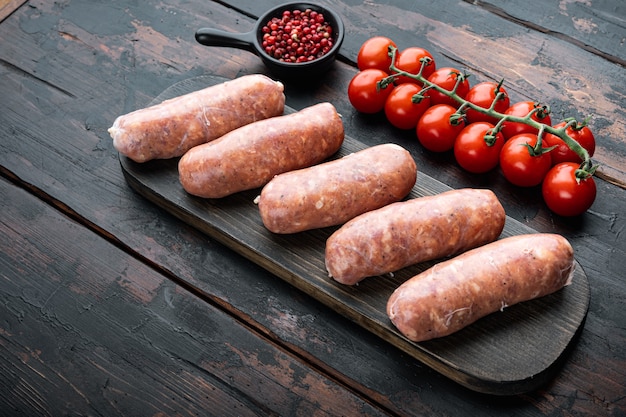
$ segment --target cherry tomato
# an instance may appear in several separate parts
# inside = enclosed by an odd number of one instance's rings
[[[432,55],[425,49],[418,47],[409,47],[397,53],[395,65],[399,69],[407,72],[411,74],[418,74],[423,64],[421,61],[424,58],[430,61],[426,63],[421,75],[427,79],[436,69],[436,64]],[[421,85],[417,80],[404,76],[399,76],[396,80],[397,84],[404,83],[415,83]]]
[[[510,105],[510,99],[505,89],[497,83],[488,81],[474,85],[468,92],[465,99],[473,104],[486,109],[490,108],[497,95],[497,91],[504,93],[498,100],[493,110],[503,114]],[[495,125],[498,121],[498,119],[468,108],[466,114],[466,118],[469,124],[480,121],[485,121]]]
[[[551,166],[551,157],[549,153],[540,153],[532,156],[531,151],[527,145],[534,147],[537,142],[537,136],[534,134],[524,133],[510,138],[504,145],[501,151],[500,158],[500,165],[505,178],[512,184],[522,187],[532,187],[540,184]]]
[[[502,125],[501,131],[507,140],[516,135],[523,133],[538,133],[539,130],[526,124],[517,122],[505,121]],[[512,104],[503,114],[520,117],[526,117],[533,109],[544,107],[540,104],[532,101],[522,101]],[[551,126],[551,119],[549,113],[541,109],[531,115],[531,120]]]
[[[427,109],[419,120],[416,129],[417,138],[424,148],[434,152],[445,152],[453,149],[455,140],[457,136],[465,126],[465,122],[463,118],[457,119],[455,123],[450,120],[450,116],[456,112],[456,108],[447,104],[437,104]]]
[[[458,77],[462,75],[460,71],[454,68],[445,67],[443,68],[437,69],[428,77],[428,81],[448,91],[452,91],[456,84]],[[448,104],[454,107],[458,108],[460,103],[454,99],[434,89],[430,89],[428,93],[431,98],[431,105],[442,104]],[[465,98],[470,88],[469,80],[464,76],[463,79],[459,84],[456,91],[457,95],[463,98]]]
[[[588,210],[594,202],[596,195],[596,185],[592,176],[582,179],[576,178],[576,171],[579,167],[579,164],[575,162],[563,162],[557,164],[548,171],[542,185],[542,195],[545,202],[549,209],[555,213],[562,216],[576,216],[581,214]]]
[[[357,56],[357,65],[360,71],[370,68],[379,69],[386,72],[390,72],[391,58],[388,53],[388,47],[390,46],[397,47],[395,43],[389,38],[382,36],[376,36],[365,41],[362,45]]]
[[[418,102],[413,102],[413,97],[423,89],[419,86],[411,83],[406,83],[395,87],[388,97],[385,103],[384,111],[388,121],[394,126],[401,129],[411,129],[415,128],[422,115],[430,106],[430,97],[426,96]]]
[[[495,139],[490,146],[485,139],[486,134],[496,126],[487,122],[476,122],[468,125],[459,132],[454,143],[454,153],[457,163],[466,170],[473,173],[484,173],[490,171],[498,165],[500,152],[504,144],[504,139],[500,131],[495,135]]]
[[[572,162],[581,163],[582,161],[578,154],[571,150],[563,140],[557,136],[550,134],[546,134],[544,138],[544,147],[558,146],[550,152],[552,157],[553,165],[563,162]],[[566,129],[566,133],[573,139],[577,141],[582,147],[586,149],[590,156],[594,155],[596,144],[594,136],[591,130],[587,125],[580,124],[575,127],[571,126]],[[553,127],[559,129],[566,125],[566,121],[563,121]]]
[[[387,98],[393,90],[392,83],[385,88],[377,88],[378,82],[387,77],[387,73],[378,69],[367,69],[357,73],[350,82],[348,88],[348,93],[349,101],[357,111],[364,113],[376,113],[383,110]]]

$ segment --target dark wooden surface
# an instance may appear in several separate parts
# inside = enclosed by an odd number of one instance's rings
[[[503,398],[474,393],[443,376],[138,195],[126,183],[106,129],[119,114],[145,106],[169,86],[185,79],[212,73],[229,78],[265,70],[259,59],[250,53],[227,48],[207,48],[196,44],[192,34],[202,25],[234,31],[249,31],[257,14],[280,1],[181,2],[69,1],[58,2],[28,1],[0,22],[0,208],[0,409],[3,415],[424,415],[626,415],[626,281],[625,197],[623,184],[626,152],[624,42],[626,13],[621,1],[533,3],[510,1],[495,3],[455,1],[332,2],[346,22],[347,35],[339,62],[324,78],[305,87],[287,85],[288,104],[296,109],[321,101],[332,101],[342,113],[348,134],[367,145],[394,141],[412,150],[421,171],[452,187],[490,186],[502,200],[508,215],[536,230],[561,233],[570,239],[590,282],[591,304],[583,330],[552,382],[528,394]],[[345,94],[360,43],[376,33],[393,37],[401,48],[417,44],[432,51],[439,64],[469,67],[476,80],[506,78],[513,98],[540,98],[550,103],[556,115],[592,115],[599,146],[597,160],[603,163],[598,198],[588,213],[577,219],[561,219],[548,213],[535,190],[520,190],[505,184],[499,175],[470,176],[457,168],[448,156],[435,156],[421,149],[411,134],[392,129],[378,117],[364,117],[353,112]]]

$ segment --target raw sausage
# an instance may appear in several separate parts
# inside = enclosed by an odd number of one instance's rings
[[[159,104],[132,112],[118,117],[108,131],[113,139],[113,145],[122,154],[137,162],[144,162],[154,159],[166,159],[180,156],[193,147],[213,140],[236,128],[256,121],[283,114],[285,100],[283,84],[260,74],[255,74],[241,77],[197,91],[164,101]]]
[[[310,166],[327,159],[341,147],[344,137],[343,123],[334,106],[330,103],[320,103],[291,114],[259,121],[239,128],[226,134],[217,140],[192,148],[180,160],[178,165],[180,182],[187,193],[206,198],[219,198],[241,191],[263,186],[275,176],[281,173]]]
[[[385,144],[368,148],[333,161],[307,168],[278,175],[264,187],[258,200],[260,215],[266,228],[275,233],[286,234],[341,224],[363,213],[400,200],[408,194],[416,182],[417,169],[414,159],[408,151],[396,144]]]
[[[448,335],[465,327],[482,317],[520,302],[548,295],[571,283],[575,268],[573,249],[567,240],[560,235],[536,233],[505,238],[467,252],[434,266],[403,283],[393,293],[387,302],[387,313],[391,321],[404,336],[413,341],[419,342]]]
[[[410,153],[400,146],[393,144],[382,144],[353,153],[339,159],[303,169],[289,172],[276,176],[263,189],[258,200],[259,211],[265,227],[272,232],[286,234],[341,224],[360,214],[400,200],[409,194],[416,181],[417,170],[415,162]]]
[[[263,186],[275,176],[285,172],[310,166],[320,162],[331,156],[340,148],[344,138],[343,122],[331,103],[320,103],[291,114],[260,121],[247,125],[230,132],[216,140],[193,148],[182,157],[178,165],[180,182],[187,193],[206,198],[220,198],[238,192]]]
[[[330,236],[326,242],[325,263],[330,276],[340,283],[352,285],[367,277],[393,272],[409,265],[453,255],[495,240],[503,230],[506,216],[503,207],[493,192],[489,190],[473,189],[461,189],[390,204],[382,208],[365,213],[349,221]]]
[[[285,100],[283,84],[260,74],[254,74],[237,78],[168,100],[156,105],[119,116],[109,130],[115,148],[121,153],[137,162],[144,162],[154,159],[166,159],[180,156],[193,147],[216,139],[230,131],[247,124],[283,114]]]

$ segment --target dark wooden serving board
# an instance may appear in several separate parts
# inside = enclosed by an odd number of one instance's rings
[[[511,395],[535,390],[553,377],[582,326],[588,309],[590,293],[587,277],[578,263],[572,284],[552,295],[513,306],[484,318],[453,335],[417,344],[403,337],[390,322],[385,311],[387,299],[399,284],[436,263],[427,262],[398,271],[392,275],[368,278],[355,286],[345,286],[330,279],[324,265],[324,242],[336,228],[329,228],[288,235],[274,235],[264,228],[254,200],[260,189],[243,192],[220,199],[202,199],[187,194],[179,183],[177,168],[178,159],[152,161],[140,165],[120,155],[121,168],[129,185],[140,194],[179,218],[226,245],[256,263],[432,368],[472,390],[496,395]],[[190,79],[172,86],[155,99],[154,103],[225,80],[221,78],[208,76]],[[409,198],[431,195],[450,190],[448,186],[419,172],[416,184]],[[535,232],[521,223],[508,217],[502,237]],[[360,150],[367,146],[348,136],[335,158]]]

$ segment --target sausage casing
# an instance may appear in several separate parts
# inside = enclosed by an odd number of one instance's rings
[[[400,200],[408,194],[416,182],[417,168],[414,160],[410,153],[400,146],[393,144],[384,144],[365,149],[345,156],[339,159],[307,168],[289,172],[274,177],[263,189],[258,200],[258,206],[262,220],[266,228],[275,233],[286,234],[341,224],[360,214]]]
[[[164,101],[158,104],[119,116],[108,131],[112,138],[114,147],[122,154],[137,162],[144,162],[154,159],[166,159],[180,156],[193,147],[214,140],[228,132],[247,124],[283,114],[285,100],[283,84],[260,74],[244,76]]]
[[[344,137],[343,123],[334,106],[330,103],[320,103],[290,114],[259,121],[239,128],[226,134],[214,141],[192,148],[180,160],[178,165],[180,182],[187,193],[206,198],[219,198],[238,192],[263,186],[275,176],[281,173],[310,166],[327,159],[341,147]]]
[[[465,327],[482,317],[520,302],[548,295],[571,283],[575,268],[573,249],[565,238],[557,234],[537,233],[505,238],[466,252],[456,257],[438,264],[406,281],[393,292],[387,303],[387,314],[394,325],[408,339],[418,342],[448,335]]]
[[[395,203],[360,215],[343,225],[327,239],[325,253],[325,263],[330,276],[340,283],[352,285],[367,277],[393,272],[409,265],[453,255],[495,240],[503,230],[506,216],[503,208],[493,191],[469,188],[449,191],[437,195],[421,197]]]

